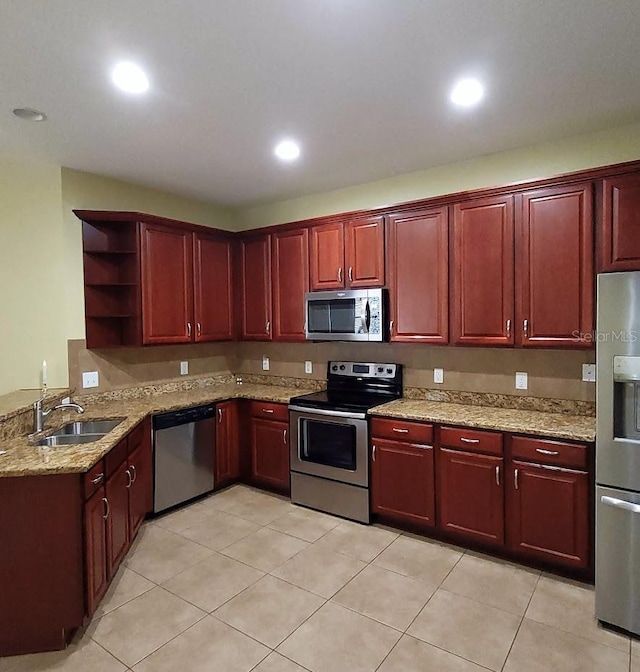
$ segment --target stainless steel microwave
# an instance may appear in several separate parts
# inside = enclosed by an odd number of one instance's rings
[[[345,290],[318,292],[310,292],[305,295],[305,313],[306,319],[305,332],[307,340],[326,341],[332,340],[341,341],[385,341],[385,302],[386,295],[383,287],[375,289]]]

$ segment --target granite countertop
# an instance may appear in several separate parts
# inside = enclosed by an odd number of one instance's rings
[[[98,441],[85,444],[67,446],[43,447],[30,444],[26,436],[17,437],[3,442],[0,449],[6,451],[0,455],[0,477],[33,476],[52,474],[82,473],[87,471],[109,452],[113,446],[147,415],[229,399],[240,398],[281,403],[288,403],[291,397],[302,394],[306,391],[298,388],[270,385],[228,383],[183,391],[159,394],[142,398],[116,400],[86,405],[84,413],[79,417],[75,412],[58,415],[56,423],[47,427],[46,433],[50,433],[67,422],[77,419],[87,420],[124,418],[118,426]]]
[[[370,411],[371,415],[382,416],[500,431],[545,436],[552,438],[591,442],[595,441],[596,431],[596,418],[566,414],[491,407],[409,399],[400,399],[374,408]]]

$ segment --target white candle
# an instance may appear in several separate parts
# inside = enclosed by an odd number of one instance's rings
[[[42,385],[45,386],[47,385],[47,365],[46,360],[43,360],[42,367]]]

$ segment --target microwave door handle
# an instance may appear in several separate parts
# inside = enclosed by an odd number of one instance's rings
[[[365,329],[366,333],[369,333],[370,324],[371,318],[371,314],[370,309],[369,300],[367,299],[365,307]]]

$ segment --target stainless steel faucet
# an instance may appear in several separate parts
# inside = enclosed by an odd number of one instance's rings
[[[84,408],[78,404],[70,402],[68,403],[62,403],[55,406],[48,410],[43,410],[42,405],[44,398],[44,396],[33,404],[34,416],[34,433],[43,431],[45,418],[53,411],[61,409],[75,409],[79,414],[84,412]]]

